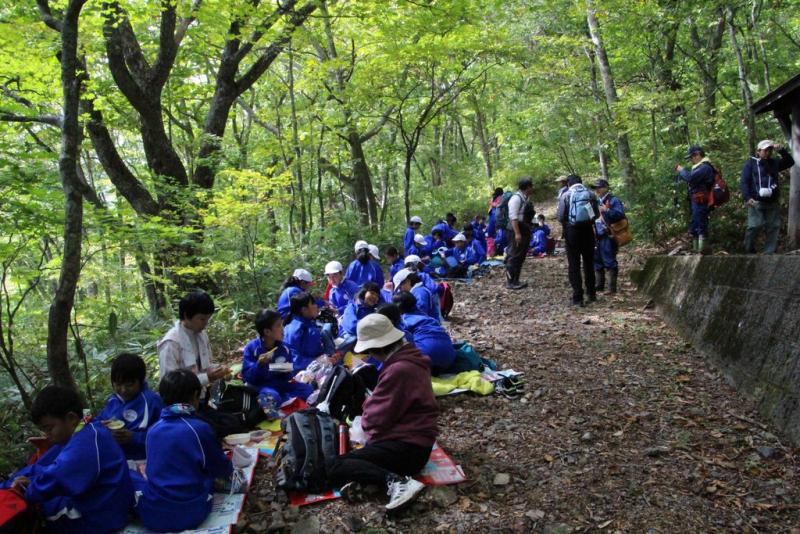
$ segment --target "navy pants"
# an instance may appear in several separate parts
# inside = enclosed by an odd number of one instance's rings
[[[601,235],[603,236],[598,236],[594,254],[594,269],[597,271],[604,269],[614,269],[618,267],[617,257],[618,245],[612,238],[607,235]]]
[[[691,220],[689,230],[690,234],[695,237],[708,237],[709,210],[707,203],[698,203],[692,200],[691,205]]]

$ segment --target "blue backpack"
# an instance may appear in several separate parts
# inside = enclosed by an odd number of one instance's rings
[[[591,222],[594,216],[594,211],[591,204],[592,194],[585,186],[579,185],[573,189],[570,196],[569,215],[569,223],[573,225],[578,224],[586,224]]]

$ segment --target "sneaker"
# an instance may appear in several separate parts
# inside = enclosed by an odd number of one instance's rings
[[[509,282],[506,284],[506,288],[512,290],[519,290],[524,288],[527,287],[527,283],[517,282]]]
[[[425,485],[418,481],[410,477],[404,477],[391,481],[388,485],[388,493],[390,500],[385,506],[386,510],[396,510],[414,500],[420,492],[424,489]]]

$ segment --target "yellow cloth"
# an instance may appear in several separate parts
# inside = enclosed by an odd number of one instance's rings
[[[438,377],[432,377],[432,385],[435,396],[442,396],[456,389],[467,389],[481,395],[490,395],[494,390],[494,385],[489,381],[482,379],[478,371],[466,371],[446,378]]]

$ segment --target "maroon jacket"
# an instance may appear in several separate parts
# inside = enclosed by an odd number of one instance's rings
[[[372,395],[366,399],[363,406],[362,425],[370,443],[390,440],[400,441],[425,447],[432,446],[438,434],[437,420],[439,409],[431,386],[430,359],[422,354],[414,344],[408,343],[402,347],[385,362],[376,387]]]

